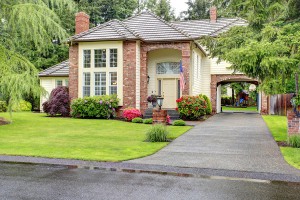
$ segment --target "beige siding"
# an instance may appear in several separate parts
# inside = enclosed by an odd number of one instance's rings
[[[181,58],[181,51],[172,49],[159,49],[161,50],[150,51],[148,54],[148,62],[147,64],[148,74],[150,78],[150,80],[148,86],[148,95],[154,94],[158,94],[157,87],[158,89],[157,82],[157,78],[160,76],[166,78],[179,78],[179,75],[156,75],[156,67],[157,63],[166,62],[179,62]]]
[[[202,60],[204,56],[199,49],[193,49],[192,53],[192,57],[191,74],[191,86],[192,84],[191,90],[191,94],[194,95],[199,95],[201,92],[201,87],[203,76],[202,78],[203,68]]]
[[[223,62],[217,63],[217,58],[213,58],[212,60],[211,58],[211,74],[232,74],[234,71],[227,68],[230,67],[230,63],[222,61]],[[243,73],[239,73],[237,74],[241,74]]]
[[[57,80],[61,80],[63,84],[63,86],[66,86],[68,81],[68,77],[40,77],[40,84],[46,91],[46,92],[45,96],[41,96],[40,99],[40,109],[42,112],[42,104],[47,101],[52,90],[56,88],[56,82]]]
[[[206,95],[210,98],[211,94],[211,88],[210,90],[211,84],[211,70],[210,59],[209,57],[205,57],[202,59],[202,63],[201,74],[202,74],[201,79],[201,94],[205,94]]]

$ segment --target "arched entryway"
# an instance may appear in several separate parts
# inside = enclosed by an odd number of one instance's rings
[[[257,86],[259,85],[259,81],[248,77],[246,75],[238,74],[224,74],[220,75],[212,75],[211,78],[211,98],[213,113],[220,113],[221,111],[221,86],[225,84],[237,82],[245,82],[253,84]],[[266,97],[263,93],[259,93],[258,102],[257,100],[258,107],[258,111],[261,113],[266,113],[267,103]]]

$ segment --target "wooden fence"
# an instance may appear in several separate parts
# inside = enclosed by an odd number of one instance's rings
[[[268,100],[269,114],[273,115],[277,115],[286,116],[287,114],[287,108],[290,108],[291,106],[291,102],[290,102],[293,96],[293,94],[279,94],[277,95],[270,95]]]

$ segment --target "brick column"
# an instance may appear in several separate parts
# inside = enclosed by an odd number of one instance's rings
[[[135,92],[136,86],[136,42],[134,41],[124,41],[123,46],[123,108],[126,108],[131,107],[135,108],[136,104],[136,90]]]
[[[148,93],[147,73],[147,52],[142,46],[141,50],[141,54],[140,59],[141,59],[140,66],[141,69],[140,74],[140,81],[141,79],[140,86],[140,92],[141,96],[140,101],[140,105],[142,114],[144,114],[146,110],[148,107],[147,97]]]
[[[184,43],[182,49],[182,61],[184,76],[186,85],[185,83],[185,85],[184,92],[183,90],[182,95],[189,95],[190,93],[189,94],[190,76],[190,52],[191,52],[190,48],[190,44],[188,43]]]
[[[268,101],[268,96],[263,93],[262,92],[261,101],[261,114],[264,115],[268,115],[269,113],[269,108],[268,104],[269,106]]]
[[[72,44],[69,49],[69,61],[70,65],[69,70],[69,95],[71,100],[78,98],[78,52],[78,44]]]
[[[153,109],[153,124],[162,124],[166,125],[167,121],[167,110],[163,110]]]
[[[212,114],[215,114],[216,113],[216,109],[217,93],[217,76],[215,75],[211,75],[211,98],[212,110]]]
[[[300,118],[297,117],[293,110],[293,108],[288,108],[287,111],[288,128],[288,135],[291,136],[289,135],[299,134],[300,132]]]

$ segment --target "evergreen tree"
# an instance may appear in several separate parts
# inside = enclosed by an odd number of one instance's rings
[[[62,40],[68,37],[67,31],[62,26],[62,24],[58,16],[54,10],[66,6],[71,10],[74,9],[73,1],[67,0],[1,0],[0,3],[0,82],[0,93],[8,99],[8,108],[11,114],[12,106],[16,105],[25,96],[31,94],[35,96],[39,96],[42,89],[38,83],[38,71],[28,58],[23,53],[26,49],[26,45],[30,45],[27,49],[33,48],[40,52],[45,53],[51,48],[53,39],[57,39]]]
[[[148,0],[143,3],[145,4],[144,7],[148,10],[149,10],[161,18],[167,21],[170,21],[175,19],[175,16],[174,11],[171,5],[169,0]]]
[[[184,15],[185,20],[191,20],[204,19],[209,18],[209,10],[211,6],[211,4],[210,0],[187,0],[189,1],[185,3],[189,6],[188,7],[187,11],[184,11],[182,12]]]

